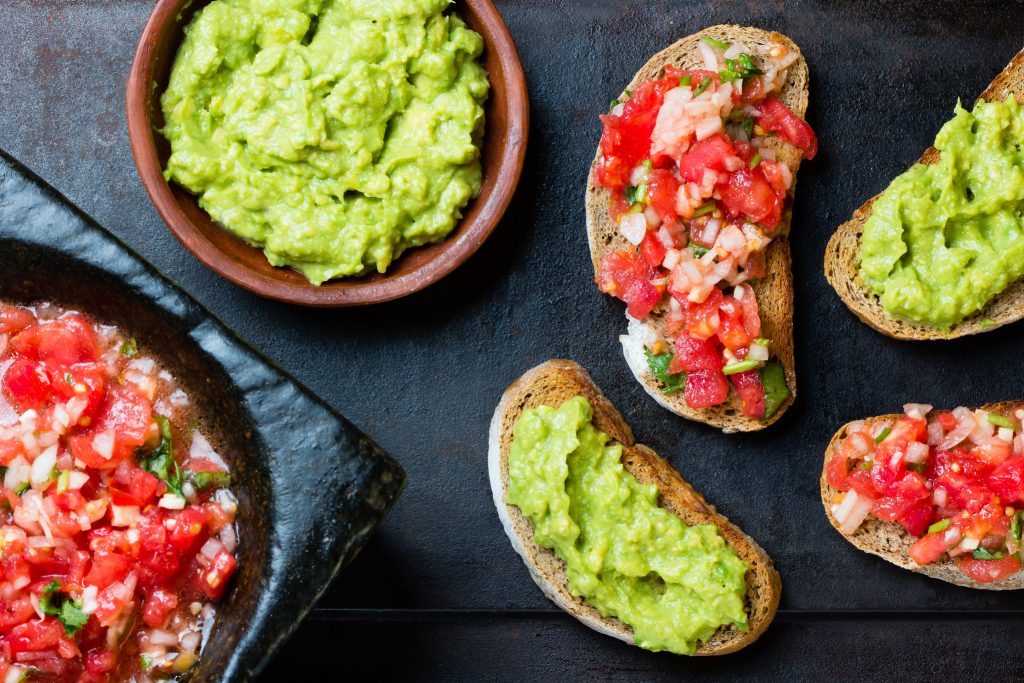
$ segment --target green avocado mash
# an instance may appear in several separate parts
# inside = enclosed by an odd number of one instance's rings
[[[166,123],[163,133],[172,147],[165,175],[199,197],[200,206],[228,230],[263,248],[271,265],[294,267],[315,284],[337,277],[384,270],[407,248],[442,240],[453,228],[463,208],[481,187],[480,142],[489,83],[478,58],[484,43],[457,15],[445,12],[449,0],[213,0],[191,20],[161,101]]]
[[[565,562],[570,589],[607,616],[614,616],[632,627],[636,644],[650,650],[667,650],[681,654],[693,654],[698,641],[707,640],[720,626],[732,624],[748,629],[744,606],[746,565],[725,542],[714,525],[686,526],[679,518],[658,505],[657,486],[640,484],[621,464],[622,445],[607,445],[607,436],[591,425],[592,407],[584,397],[574,397],[557,409],[542,407],[525,411],[516,424],[508,462],[509,484],[507,502],[520,508],[533,524],[535,543],[552,550]]]
[[[991,299],[1024,274],[1024,151],[1024,112],[1012,96],[1004,102],[979,102],[972,113],[957,105],[954,118],[943,126],[934,143],[942,155],[933,165],[918,164],[894,180],[875,202],[861,238],[860,276],[890,315],[910,322],[947,328],[983,308]]]

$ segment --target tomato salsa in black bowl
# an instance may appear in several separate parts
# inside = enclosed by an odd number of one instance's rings
[[[406,480],[401,467],[347,421],[230,332],[206,310],[20,165],[0,153],[0,302],[28,307],[43,318],[74,310],[93,323],[101,338],[107,328],[165,369],[186,395],[196,424],[230,476],[229,507],[234,507],[234,534],[211,533],[207,556],[216,565],[220,540],[226,540],[237,562],[224,594],[207,591],[216,610],[196,662],[183,675],[189,681],[243,681],[257,675],[314,604],[343,565],[353,557],[395,501]],[[96,458],[94,476],[122,489],[109,498],[121,514],[139,514],[131,496],[149,499],[140,506],[164,522],[210,503],[210,498],[194,495],[214,474],[197,477],[188,455],[174,475],[153,460],[163,439],[156,432],[141,450],[146,460],[122,469],[137,474],[139,479],[122,486],[102,471],[110,450],[98,429],[80,429],[90,450],[75,453],[75,466],[57,464],[53,482],[35,481],[46,473],[24,471],[23,492],[48,497],[61,487],[74,489],[74,470],[88,470],[79,456]],[[136,661],[109,662],[95,680],[120,680],[137,672]],[[137,648],[112,645],[94,649],[108,659],[122,650],[126,658],[141,659]],[[75,616],[83,607],[79,592],[70,591],[60,598]],[[87,384],[77,369],[64,374]],[[154,392],[154,416],[162,398]],[[175,438],[181,438],[183,427],[175,424]],[[181,599],[193,600],[183,587]]]

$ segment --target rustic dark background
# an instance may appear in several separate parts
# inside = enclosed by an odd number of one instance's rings
[[[710,3],[525,0],[498,2],[521,54],[530,85],[533,124],[523,182],[501,227],[477,255],[446,280],[406,300],[362,310],[313,311],[261,300],[216,277],[179,246],[158,218],[136,176],[126,137],[122,92],[135,44],[152,4],[147,0],[0,0],[0,145],[92,215],[370,435],[408,469],[409,487],[380,531],[268,669],[262,680],[329,680],[344,677],[429,680],[760,679],[981,679],[1022,673],[1024,596],[962,589],[913,575],[855,550],[831,529],[820,507],[817,482],[823,449],[837,426],[858,417],[896,410],[907,400],[950,406],[1022,397],[1020,324],[972,339],[926,344],[890,341],[856,322],[827,285],[822,274],[823,246],[836,225],[927,148],[958,97],[970,102],[1024,44],[1020,2],[723,1]],[[809,121],[821,137],[821,155],[801,168],[793,225],[799,399],[782,420],[763,434],[726,436],[664,412],[635,385],[619,353],[617,337],[624,329],[623,307],[593,288],[583,225],[583,181],[600,132],[595,117],[650,54],[683,35],[720,21],[750,24],[785,32],[801,46],[812,68]],[[511,548],[493,511],[486,473],[487,422],[502,389],[524,370],[554,356],[580,361],[626,416],[640,439],[654,447],[773,556],[784,580],[782,610],[766,636],[740,654],[708,661],[648,653],[596,635],[546,602]]]

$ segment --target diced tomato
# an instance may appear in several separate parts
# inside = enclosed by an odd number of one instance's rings
[[[713,339],[700,340],[685,333],[677,335],[675,342],[675,348],[676,352],[673,361],[678,364],[676,372],[683,371],[690,373],[702,370],[719,370],[725,365],[720,345]]]
[[[931,521],[924,523],[924,529],[920,528],[921,521],[916,514],[910,514],[915,505],[931,498],[931,492],[927,487],[925,478],[919,473],[911,471],[905,471],[884,483],[886,497],[877,499],[872,508],[872,514],[885,521],[896,521],[901,523],[915,536],[920,535]],[[873,479],[877,469],[880,475],[891,468],[881,466],[877,460],[872,472]],[[882,490],[877,481],[876,489]]]
[[[725,347],[733,351],[746,348],[753,341],[747,333],[742,316],[742,309],[737,306],[734,316],[728,315],[724,309],[720,309],[719,326],[717,333],[719,339]],[[735,299],[729,299],[725,300],[735,303]]]
[[[687,375],[684,392],[684,398],[687,405],[692,408],[697,409],[718,405],[724,402],[728,396],[729,384],[721,370],[707,369],[694,372]]]
[[[639,246],[640,254],[643,261],[652,268],[656,268],[661,266],[667,252],[667,249],[653,232],[648,231]]]
[[[736,150],[730,140],[724,134],[716,134],[693,145],[678,161],[680,177],[687,182],[696,183],[701,183],[706,169],[718,172],[726,172],[726,158],[736,155]]]
[[[156,590],[151,593],[144,602],[142,613],[144,623],[153,628],[162,628],[171,612],[178,606],[178,598],[172,593],[161,590]]]
[[[35,318],[31,311],[19,307],[0,304],[0,334],[14,334],[34,323]]]
[[[746,263],[743,269],[749,280],[758,280],[764,278],[767,272],[766,267],[766,254],[764,250],[760,250],[750,254]]]
[[[634,250],[619,250],[606,255],[602,261],[601,267],[596,281],[600,290],[625,302],[629,313],[634,319],[645,319],[661,298],[661,293],[651,282],[657,275],[656,271],[642,261]]]
[[[980,583],[987,583],[1002,580],[1012,575],[1021,569],[1021,562],[1014,554],[997,560],[978,560],[968,556],[958,561],[958,569],[972,579]]]
[[[1007,459],[997,466],[988,477],[988,487],[997,495],[1002,503],[1024,502],[1024,456],[1014,456]]]
[[[754,169],[744,167],[730,175],[727,183],[716,186],[722,198],[722,205],[730,215],[744,215],[750,221],[761,225],[770,232],[777,226],[782,213],[782,198],[775,193],[759,167]]]
[[[161,482],[153,475],[137,467],[130,467],[130,473],[127,477],[127,483],[117,480],[109,485],[111,500],[115,505],[134,505],[143,506],[156,496]]]
[[[656,212],[664,224],[674,224],[678,218],[675,210],[677,193],[680,183],[671,171],[664,169],[653,169],[648,174],[646,195],[648,203]],[[653,265],[660,265],[660,260],[658,263]]]
[[[28,621],[12,628],[3,639],[9,647],[12,656],[24,652],[36,652],[56,648],[66,641],[63,628],[59,621],[49,617],[44,619]]]
[[[217,599],[222,596],[228,581],[237,568],[237,562],[234,556],[222,547],[211,561],[209,566],[200,570],[199,584],[204,593],[211,599]]]
[[[753,290],[748,287],[741,302],[742,306],[742,313],[744,329],[748,337],[752,340],[760,337],[761,327],[758,304]]]
[[[950,527],[944,530],[922,536],[912,546],[909,551],[910,556],[918,565],[923,566],[939,560],[949,549],[959,543],[962,536],[957,527]]]
[[[844,491],[850,489],[847,480],[849,472],[849,463],[848,459],[841,449],[836,449],[826,464],[826,479],[831,487]]]
[[[122,581],[128,574],[131,564],[131,558],[126,555],[115,552],[98,552],[93,555],[91,568],[84,578],[84,583],[103,589],[115,582]]]
[[[741,101],[746,104],[752,104],[761,100],[765,96],[764,87],[764,79],[759,77],[749,78],[744,81]]]
[[[109,469],[117,466],[121,460],[132,455],[137,448],[146,442],[152,420],[152,407],[148,400],[129,386],[116,385],[108,391],[93,426],[88,431],[68,438],[73,455],[89,466],[102,469]],[[112,433],[114,438],[113,454],[108,460],[102,452],[96,450],[95,440],[97,435]]]
[[[3,387],[5,396],[20,413],[32,409],[39,409],[46,405],[52,393],[50,380],[42,365],[32,360],[18,356],[7,370],[3,378]]]
[[[953,430],[957,426],[958,422],[957,418],[949,411],[941,411],[934,414],[935,419],[939,422],[944,432],[948,432]]]
[[[56,321],[45,323],[38,323],[28,327],[11,339],[11,348],[22,355],[44,363],[54,368],[68,367],[78,363],[92,363],[98,359],[98,348],[95,337],[90,326],[79,316],[71,314]]]
[[[992,441],[975,445],[970,451],[972,456],[978,459],[991,464],[998,465],[1010,457],[1012,448],[1010,444],[1001,440],[994,440]]]
[[[174,549],[183,554],[193,552],[207,537],[206,530],[207,516],[203,511],[194,507],[190,507],[181,511],[174,520],[174,525],[170,530],[168,542]]]
[[[923,498],[913,505],[906,509],[900,517],[899,521],[908,531],[911,535],[918,536],[924,534],[934,519],[934,512],[933,507],[929,498]]]
[[[64,400],[80,397],[86,400],[85,408],[81,411],[79,424],[88,425],[96,415],[103,402],[105,394],[106,376],[102,366],[95,363],[83,363],[64,368],[48,368],[48,374],[54,393]]]
[[[104,649],[98,649],[87,652],[85,656],[84,663],[86,671],[93,674],[102,674],[111,672],[115,670],[117,663],[116,654],[110,650]]]
[[[794,114],[783,104],[775,98],[770,96],[756,105],[761,114],[756,120],[758,125],[765,130],[775,132],[784,140],[799,148],[808,160],[813,159],[817,153],[818,143],[816,136],[808,124]]]
[[[760,419],[764,417],[766,405],[765,400],[765,394],[758,368],[731,375],[730,379],[742,401],[742,412],[748,417],[755,419]]]
[[[908,416],[902,416],[892,425],[890,433],[886,437],[883,442],[905,446],[910,441],[927,442],[927,420],[912,418]]]
[[[758,166],[774,192],[779,197],[785,197],[788,191],[784,175],[779,163],[769,160],[760,160]]]
[[[703,303],[691,302],[684,297],[681,302],[686,331],[692,336],[704,339],[709,338],[715,335],[720,325],[719,309],[723,300],[723,295],[721,289],[714,287]]]

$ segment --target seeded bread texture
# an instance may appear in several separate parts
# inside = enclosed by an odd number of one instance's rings
[[[1024,317],[1024,280],[1018,280],[994,298],[980,311],[948,329],[944,329],[902,321],[889,316],[881,305],[879,298],[868,289],[860,277],[860,239],[877,194],[856,210],[850,220],[839,226],[826,247],[825,262],[825,277],[850,310],[867,325],[890,337],[906,340],[950,339],[985,332],[1018,320]],[[979,100],[1000,101],[1013,94],[1018,101],[1024,101],[1024,50],[1016,55],[1004,70],[1000,72],[981,95]],[[934,148],[928,148],[918,162],[930,165],[938,159],[940,152]]]
[[[617,619],[604,617],[584,600],[571,594],[562,562],[553,551],[539,546],[533,541],[533,526],[519,509],[505,503],[508,487],[508,456],[513,438],[513,428],[525,410],[543,405],[556,408],[571,397],[584,396],[592,405],[594,426],[623,447],[622,461],[626,470],[644,484],[654,484],[658,487],[661,505],[689,525],[714,524],[728,544],[748,566],[746,603],[748,611],[749,632],[722,626],[708,642],[699,644],[695,654],[701,656],[726,654],[741,649],[755,640],[767,629],[777,610],[781,594],[781,580],[770,558],[752,539],[721,515],[666,462],[650,449],[634,441],[633,434],[621,415],[603,394],[583,368],[571,361],[552,360],[528,371],[508,388],[501,399],[490,424],[488,463],[493,498],[503,525],[515,549],[525,562],[534,581],[555,604],[594,630],[633,644],[632,629]]]
[[[792,201],[802,154],[798,149],[778,138],[767,138],[765,144],[775,150],[776,158],[787,163],[791,169],[794,180],[788,194],[775,238],[766,249],[766,277],[753,284],[759,307],[763,336],[772,339],[772,352],[783,366],[791,395],[769,419],[757,420],[746,417],[741,410],[742,402],[733,390],[725,404],[703,409],[693,409],[686,404],[681,392],[665,396],[664,385],[650,371],[643,353],[647,325],[659,330],[663,324],[663,316],[655,312],[645,321],[630,325],[626,335],[620,338],[628,365],[645,390],[661,405],[680,416],[706,423],[727,432],[745,432],[763,429],[778,420],[791,404],[796,394],[796,381],[793,342],[793,284],[788,233],[792,215]],[[796,45],[785,36],[755,28],[718,24],[682,39],[654,56],[643,66],[626,88],[630,90],[646,79],[657,77],[665,65],[670,64],[682,69],[704,68],[698,46],[705,37],[729,43],[741,43],[751,48],[779,43],[801,56],[789,67],[786,83],[777,98],[802,119],[808,106],[809,72],[807,64]],[[630,246],[609,214],[610,190],[596,183],[595,170],[601,154],[598,148],[588,179],[586,198],[586,214],[589,246],[596,277],[604,255]]]

